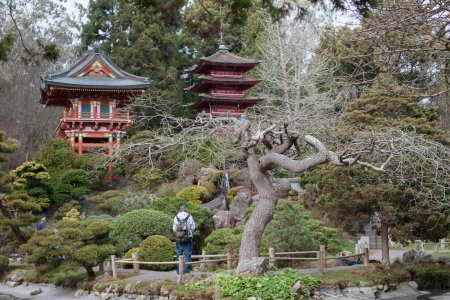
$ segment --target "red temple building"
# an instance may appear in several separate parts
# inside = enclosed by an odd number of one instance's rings
[[[200,58],[200,64],[194,67],[189,71],[200,75],[199,80],[194,86],[186,89],[199,94],[199,100],[188,107],[195,109],[202,109],[214,116],[241,116],[247,108],[258,104],[261,98],[246,96],[245,92],[256,84],[261,80],[244,77],[245,73],[249,71],[261,62],[257,60],[243,58],[229,52],[225,45],[220,45],[218,51],[209,57]]]
[[[55,131],[60,136],[67,139],[73,153],[81,154],[95,150],[111,154],[114,148],[120,147],[121,138],[125,135],[124,131],[131,121],[128,113],[119,112],[118,109],[130,103],[134,97],[141,95],[149,86],[148,79],[127,73],[122,70],[97,48],[89,51],[78,61],[67,69],[61,72],[41,77],[41,97],[40,102],[46,106],[61,106],[66,108]]]

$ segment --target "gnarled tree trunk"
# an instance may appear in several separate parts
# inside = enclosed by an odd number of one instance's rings
[[[266,226],[273,216],[277,200],[275,189],[266,170],[262,169],[259,162],[259,156],[250,155],[247,160],[252,181],[259,193],[260,199],[256,207],[246,225],[242,238],[239,254],[239,263],[259,256],[260,244]]]

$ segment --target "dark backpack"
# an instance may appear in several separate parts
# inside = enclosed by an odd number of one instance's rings
[[[178,223],[176,233],[175,231],[175,236],[177,241],[182,243],[186,243],[190,241],[191,237],[189,235],[189,230],[187,222],[190,217],[189,213],[188,216],[186,218],[182,219],[180,219],[177,215],[176,218]]]

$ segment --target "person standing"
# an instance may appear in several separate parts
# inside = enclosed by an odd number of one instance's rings
[[[173,231],[175,235],[176,239],[176,260],[178,261],[180,255],[184,254],[186,262],[190,262],[192,253],[193,245],[193,233],[195,229],[195,223],[193,218],[187,211],[187,207],[184,205],[180,205],[178,214],[174,217],[173,226]],[[191,264],[186,264],[185,273],[190,273],[191,268]],[[178,264],[176,271],[179,275]]]

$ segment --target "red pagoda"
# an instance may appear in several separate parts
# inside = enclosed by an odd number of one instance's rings
[[[76,63],[62,72],[41,77],[41,97],[40,102],[46,106],[62,106],[66,108],[55,131],[58,135],[67,139],[73,153],[81,154],[95,150],[106,151],[111,155],[114,148],[119,147],[121,138],[124,134],[124,130],[131,122],[129,114],[118,112],[118,108],[125,106],[135,97],[141,95],[149,86],[148,79],[127,73],[122,70],[97,48],[90,50]]]
[[[187,89],[195,93],[199,93],[200,99],[189,107],[193,109],[202,109],[214,116],[240,116],[244,114],[244,109],[259,104],[260,98],[256,97],[245,96],[245,92],[256,84],[261,80],[244,77],[245,73],[249,71],[261,62],[257,60],[243,58],[229,52],[225,45],[220,45],[218,51],[212,55],[208,57],[201,58],[198,66],[193,67],[190,71],[196,74],[200,74],[199,82]]]

